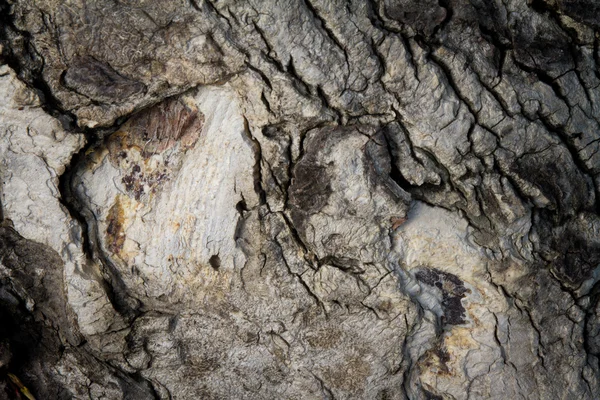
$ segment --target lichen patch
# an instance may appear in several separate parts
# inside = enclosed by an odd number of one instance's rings
[[[140,205],[137,201],[133,200],[126,196],[118,195],[110,209],[108,211],[105,222],[106,226],[105,235],[105,242],[108,249],[111,253],[117,255],[124,260],[132,259],[137,252],[134,243],[127,238],[126,231],[134,218]]]
[[[105,238],[107,246],[110,251],[115,254],[119,254],[123,247],[125,240],[125,233],[123,228],[124,224],[124,214],[119,195],[115,202],[108,212],[106,220],[107,225]]]
[[[204,123],[204,116],[193,103],[184,98],[172,98],[139,113],[132,117],[122,126],[120,130],[109,137],[106,144],[111,164],[122,172],[121,183],[127,193],[138,201],[148,202],[161,188],[163,184],[169,181],[179,166],[183,154],[189,149],[195,146],[201,134]]]

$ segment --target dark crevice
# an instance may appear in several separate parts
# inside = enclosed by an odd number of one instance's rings
[[[381,42],[380,40],[380,43],[376,43],[372,38],[371,41],[371,51],[373,55],[377,61],[379,66],[379,73],[374,77],[374,81],[379,82],[383,77],[386,73],[386,64],[384,55],[379,51],[378,46]]]
[[[342,124],[343,119],[343,115],[342,111],[332,106],[329,99],[321,87],[322,86],[317,86],[316,88],[316,92],[318,97],[321,101],[324,107],[328,109],[333,111],[336,114],[337,118],[337,122],[338,124]]]
[[[264,92],[261,92],[261,100],[268,112],[272,114],[273,112],[271,106],[269,102],[266,98]]]
[[[4,198],[3,189],[3,183],[5,182],[0,182],[0,224],[4,223],[5,218],[3,202],[3,196]]]
[[[448,84],[459,100],[466,106],[478,125],[485,126],[484,124],[480,123],[479,118],[479,111],[481,110],[476,110],[470,100],[464,95],[460,89],[460,86],[455,80],[450,67],[446,65],[444,61],[433,53],[429,53],[428,57],[435,65],[439,67],[441,74],[446,80]],[[499,104],[503,105],[502,103]]]
[[[272,84],[271,83],[269,79],[263,71],[255,67],[249,63],[245,64],[247,65],[249,69],[257,73],[261,78],[267,87],[271,90],[273,90]]]
[[[226,22],[230,30],[232,29],[232,25],[230,21],[226,16],[219,12],[217,8],[214,6],[210,0],[206,0],[208,1],[203,1],[204,6],[205,5],[207,13],[212,13],[218,17]],[[205,11],[200,9],[196,4],[195,6],[196,0],[191,0],[192,4],[194,4],[196,9],[200,11]]]
[[[396,121],[399,125],[400,129],[402,130],[403,136],[408,146],[410,154],[412,159],[420,165],[425,168],[425,167],[421,159],[417,156],[416,151],[417,147],[414,145],[409,133],[405,126],[403,117],[401,113],[397,109],[393,108],[393,110],[396,116]],[[386,131],[384,131],[385,136],[388,143],[391,143],[392,141],[391,135]]]
[[[190,5],[197,11],[201,12],[202,10],[198,4],[197,4],[196,0],[189,0]]]
[[[252,21],[254,28],[261,38],[267,49],[267,52],[261,51],[261,55],[265,58],[265,60],[275,67],[280,73],[285,73],[286,71],[283,64],[280,60],[276,58],[276,53],[272,47],[271,47],[270,43],[267,38],[266,33],[259,26],[255,21]]]
[[[544,71],[538,68],[533,68],[523,64],[519,62],[513,54],[513,61],[517,67],[524,71],[535,75],[539,81],[547,85],[553,90],[554,94],[568,106],[572,106],[571,105],[568,99],[562,92],[562,90],[557,80]]]
[[[293,171],[295,164],[293,159],[292,140],[288,136],[288,144],[286,148],[287,166],[286,172],[287,176],[287,180],[284,185],[284,201],[283,203],[286,210],[289,206],[289,195],[290,189],[292,182]]]
[[[63,108],[61,103],[54,96],[51,89],[43,77],[42,74],[44,67],[44,59],[37,52],[32,42],[33,38],[29,32],[19,30],[13,23],[11,6],[7,0],[0,0],[0,46],[3,46],[0,56],[0,62],[6,63],[28,87],[36,93],[40,99],[41,104],[44,111],[58,120],[66,131],[72,132],[77,130],[76,119],[74,115]],[[22,46],[19,47],[17,38],[21,39]],[[14,52],[17,47],[21,54]]]
[[[589,306],[585,310],[585,314],[583,322],[583,345],[589,362],[591,356],[599,357],[600,355],[597,350],[593,348],[593,344],[591,343],[594,338],[590,337],[591,334],[590,331],[592,328],[590,325],[591,320],[598,317],[596,314],[596,309],[600,300],[600,280],[594,284],[588,295],[590,299]]]
[[[378,3],[374,0],[368,0],[366,3],[368,16],[369,20],[373,26],[380,30],[383,33],[390,36],[400,34],[399,30],[387,26],[380,15],[378,11]]]
[[[86,219],[79,210],[78,203],[72,193],[72,179],[77,167],[83,160],[87,152],[98,146],[100,140],[93,140],[87,142],[83,148],[73,155],[63,174],[59,178],[59,183],[58,187],[60,195],[59,200],[62,205],[66,208],[70,216],[80,225],[82,232],[82,248],[84,253],[89,260],[93,259],[94,251],[93,245],[90,239],[89,234],[90,228]]]
[[[297,273],[293,272],[283,252],[283,247],[277,239],[273,241],[279,248],[279,255],[285,266],[287,271],[291,276],[295,276],[300,284],[303,286],[307,293],[323,311],[324,315],[327,316],[327,311],[324,304],[320,298],[314,293],[308,284],[304,280],[302,276],[303,273]],[[293,240],[298,240],[295,236]],[[303,243],[300,240],[299,244]]]
[[[421,82],[419,76],[419,64],[416,62],[415,57],[414,51],[412,47],[411,42],[405,35],[399,35],[400,40],[401,39],[405,49],[410,57],[408,61],[411,67],[412,67],[413,73],[415,78],[420,85]]]
[[[322,29],[327,37],[336,47],[340,49],[344,57],[346,69],[345,87],[349,86],[347,84],[350,74],[350,60],[346,46],[340,40],[334,33],[328,25],[325,19],[313,5],[310,0],[304,0],[305,5],[315,18],[320,24]]]
[[[309,249],[302,239],[298,231],[292,222],[284,212],[279,212],[289,230],[294,241],[296,243],[300,246],[304,253],[305,257],[308,257],[307,261],[312,265],[317,264],[318,259]]]
[[[295,275],[298,280],[298,281],[304,288],[307,292],[308,294],[323,311],[324,314],[327,318],[327,312],[325,306],[321,300],[311,289],[308,285],[303,279],[301,275],[302,274],[292,274]]]
[[[304,3],[308,9],[319,23],[321,27],[325,34],[331,42],[335,44],[343,53],[346,60],[346,63],[349,69],[348,59],[348,55],[345,47],[341,41],[339,40],[328,26],[325,19],[321,15],[311,2],[310,0],[304,0]]]
[[[141,304],[137,299],[130,298],[125,284],[120,276],[118,270],[103,253],[99,246],[97,239],[98,235],[96,222],[89,222],[94,219],[92,211],[85,209],[77,194],[73,193],[73,180],[79,166],[85,163],[86,154],[102,145],[103,141],[98,134],[90,134],[86,145],[78,152],[71,157],[70,163],[66,166],[65,171],[59,178],[59,201],[66,208],[70,216],[81,226],[81,233],[82,249],[88,262],[99,260],[104,268],[103,287],[115,311],[127,319],[131,319],[138,315]],[[108,133],[104,130],[103,136]]]
[[[543,0],[529,0],[528,3],[529,7],[533,10],[540,14],[545,14],[553,12],[553,11],[547,3]]]
[[[336,400],[334,395],[332,391],[325,384],[323,380],[313,373],[311,371],[311,373],[319,383],[323,396],[323,400]]]
[[[254,179],[254,189],[257,194],[259,198],[260,204],[263,205],[267,203],[266,198],[266,193],[262,185],[262,150],[260,144],[256,138],[251,133],[248,120],[244,116],[244,128],[243,130],[244,138],[249,141],[254,153],[255,158],[255,162],[253,175]]]
[[[593,185],[595,186],[595,173],[586,163],[581,157],[579,150],[573,142],[572,135],[566,132],[564,128],[553,124],[545,117],[540,116],[539,121],[541,122],[548,132],[558,138],[568,151],[574,164],[578,170],[582,172],[589,177]],[[595,201],[595,208],[598,212],[600,206],[600,202],[597,198]]]
[[[441,39],[443,32],[446,27],[450,22],[453,16],[454,12],[450,4],[450,0],[437,0],[440,7],[446,9],[446,15],[441,23],[433,29],[432,37],[437,38],[441,43]]]
[[[390,144],[389,140],[386,140],[386,144],[387,150],[390,156],[391,161],[390,166],[390,171],[389,175],[392,180],[401,188],[406,192],[410,193],[414,186],[405,178],[400,170],[397,165],[398,161]]]
[[[293,60],[293,57],[290,55],[288,63],[285,68],[285,72],[293,78],[292,83],[296,90],[301,94],[306,97],[310,97],[310,87],[299,75],[296,71]]]

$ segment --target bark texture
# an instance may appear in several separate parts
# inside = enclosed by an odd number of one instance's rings
[[[290,0],[283,1],[185,0],[1,0],[0,5],[0,152],[1,156],[0,297],[0,398],[25,398],[14,376],[38,399],[595,399],[600,397],[600,6],[593,0]]]

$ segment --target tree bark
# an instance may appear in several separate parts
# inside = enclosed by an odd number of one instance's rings
[[[0,398],[77,399],[470,399],[596,399],[600,394],[600,269],[600,6],[592,0],[464,0],[114,1],[0,0],[0,86],[1,222],[0,235]]]

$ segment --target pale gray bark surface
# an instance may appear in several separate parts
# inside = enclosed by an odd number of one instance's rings
[[[600,6],[593,0],[168,1],[0,0],[0,173],[2,177],[0,244],[0,373],[17,375],[38,399],[149,399],[597,399],[600,395],[600,275],[600,151]],[[0,397],[15,398],[6,378]]]

